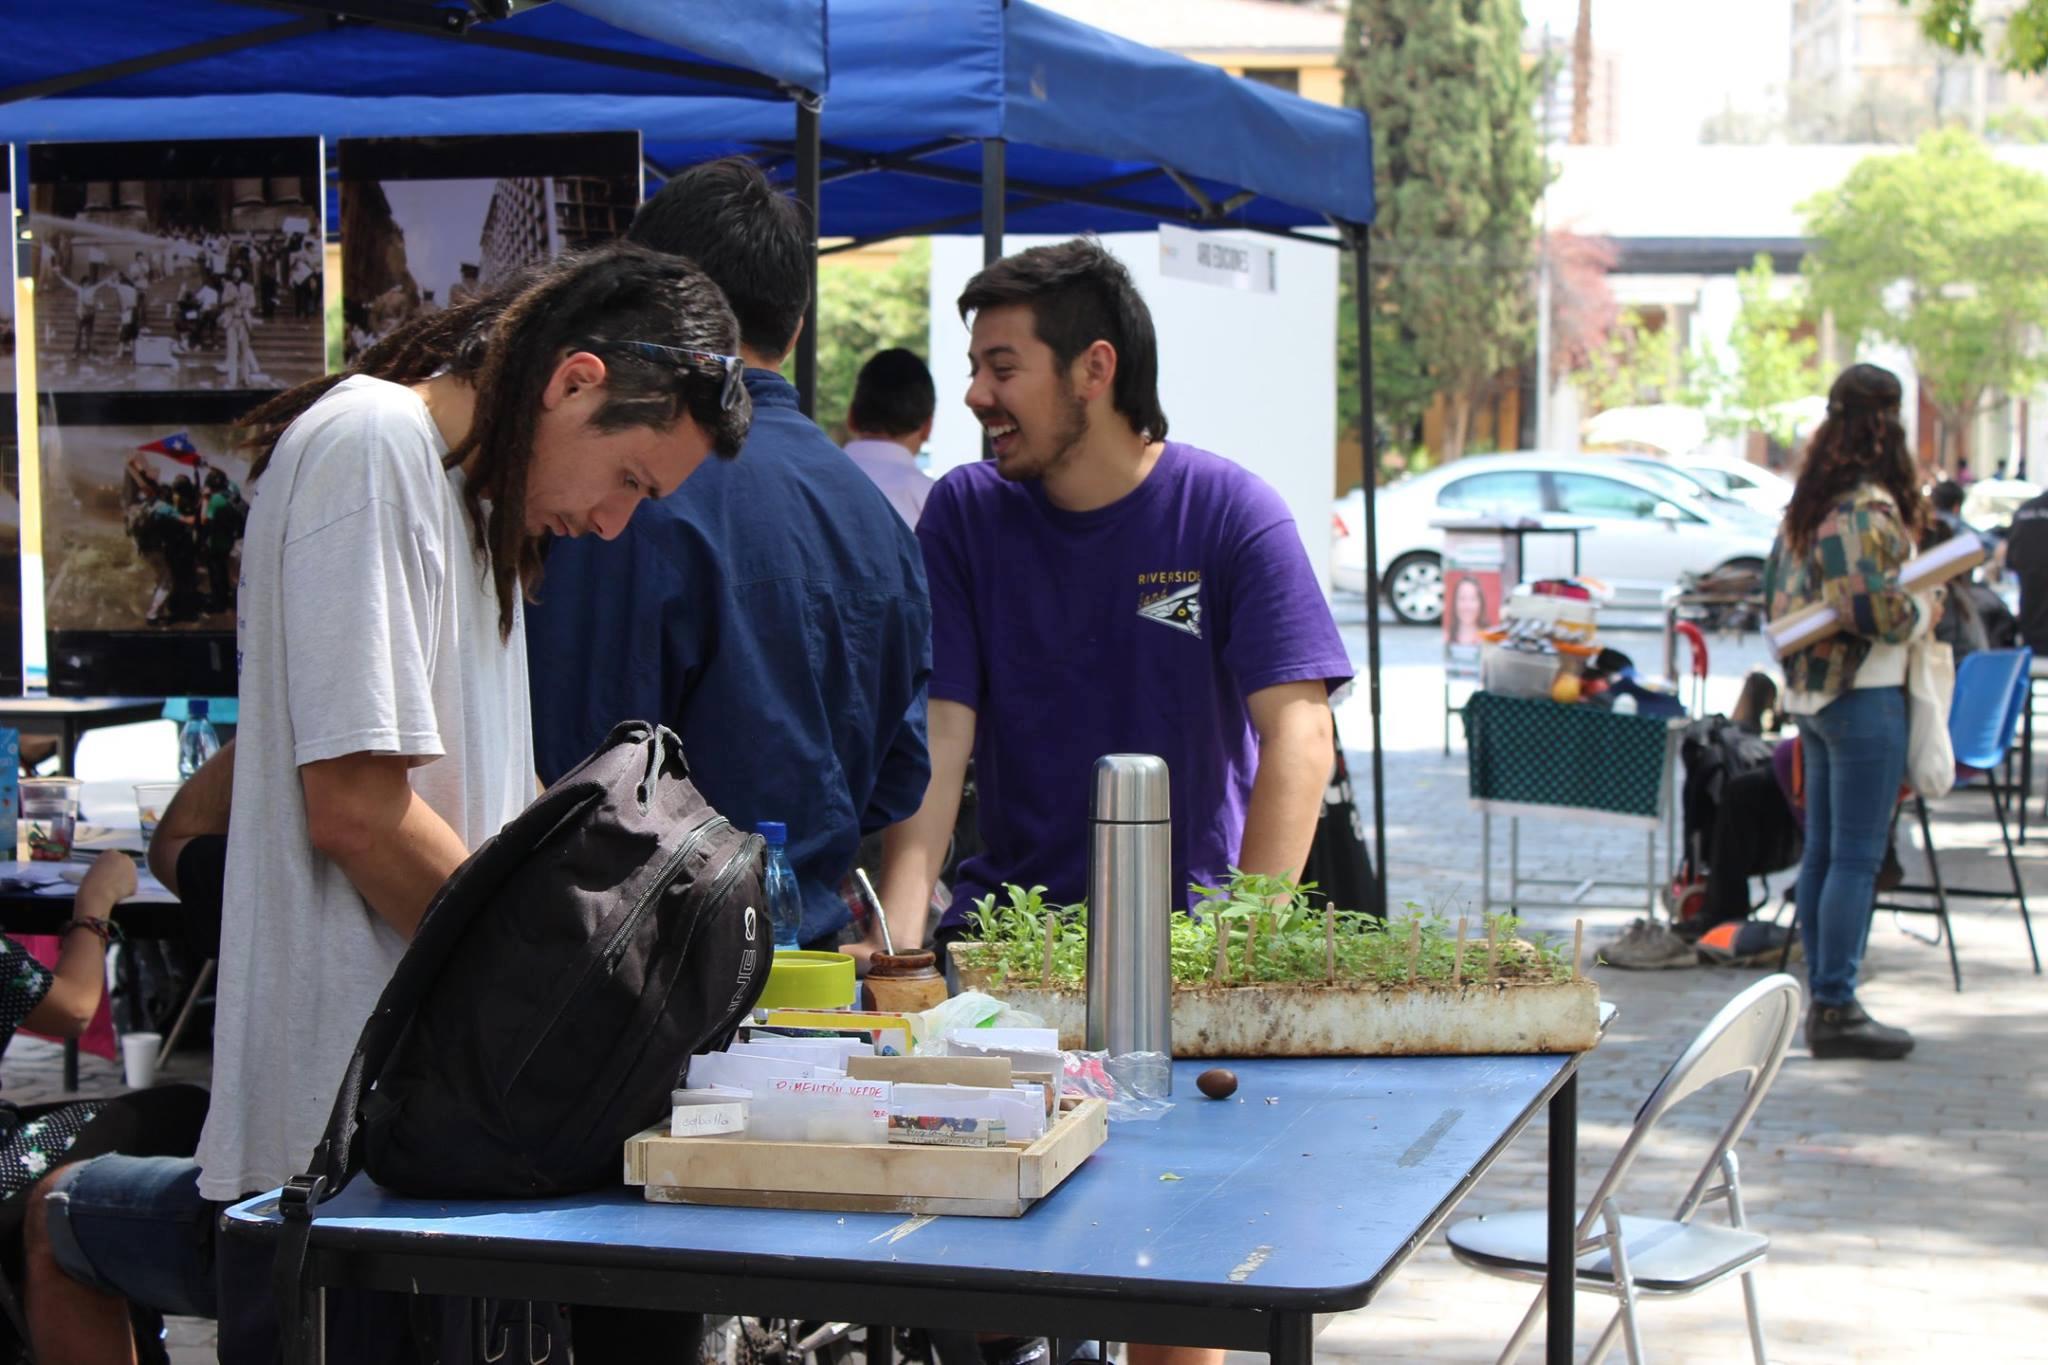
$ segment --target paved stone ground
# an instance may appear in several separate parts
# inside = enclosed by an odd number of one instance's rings
[[[2048,981],[2032,974],[2018,917],[2008,902],[1978,902],[1955,911],[1966,992],[1951,990],[1945,953],[1903,936],[1886,916],[1873,930],[1864,999],[1878,1017],[1913,1029],[1920,1047],[1906,1063],[1814,1063],[1797,1050],[1740,1149],[1752,1222],[1775,1238],[1760,1287],[1772,1359],[1785,1365],[1855,1362],[2048,1361],[2048,1227],[2038,1210],[2048,1191],[2036,1137],[2048,1115]],[[1478,817],[1465,805],[1463,753],[1440,754],[1440,690],[1430,670],[1403,664],[1389,670],[1388,835],[1393,897],[1456,912],[1477,898]],[[1588,1191],[1627,1132],[1635,1109],[1689,1037],[1757,972],[1702,969],[1637,975],[1604,968],[1595,974],[1621,1013],[1582,1073],[1580,1191]],[[1535,1291],[1466,1271],[1450,1258],[1440,1234],[1421,1249],[1370,1308],[1332,1320],[1317,1343],[1321,1353],[1391,1362],[1490,1362]],[[1643,1316],[1646,1343],[1655,1360],[1690,1365],[1748,1360],[1739,1289],[1732,1284],[1686,1301],[1648,1303]],[[1728,1113],[1730,1096],[1708,1092],[1678,1110],[1629,1189],[1647,1212],[1675,1206],[1700,1151]],[[1987,800],[1956,796],[1936,824],[1950,883],[1993,887],[2004,874]],[[1547,1132],[1539,1116],[1454,1216],[1542,1207]],[[1636,836],[1548,824],[1528,826],[1525,852],[1536,867],[1564,874],[1605,859],[1626,875],[1641,865]],[[28,1103],[57,1093],[56,1049],[22,1038],[0,1064],[9,1098]],[[212,1359],[210,1323],[173,1323],[174,1359],[184,1365]],[[2048,827],[2020,853],[2029,893],[2048,909]],[[1588,1348],[1604,1319],[1605,1299],[1580,1296],[1580,1347]],[[86,1093],[108,1093],[119,1086],[113,1065],[86,1058]],[[1587,908],[1590,940],[1619,931],[1630,912]],[[1714,703],[1723,706],[1739,675],[1739,658],[1715,679]],[[1537,928],[1569,930],[1569,912],[1532,914]],[[172,1074],[203,1079],[204,1056],[181,1057]],[[1341,721],[1355,749],[1365,732],[1352,704]],[[1905,849],[1909,874],[1922,867],[1917,850]]]

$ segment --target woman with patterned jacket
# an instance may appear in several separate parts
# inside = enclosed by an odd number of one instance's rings
[[[1924,519],[1923,502],[1900,418],[1901,386],[1894,374],[1863,363],[1845,370],[1831,388],[1826,419],[1814,433],[1766,571],[1771,619],[1823,601],[1837,610],[1845,630],[1785,658],[1784,708],[1800,726],[1805,777],[1806,843],[1796,889],[1797,913],[1809,972],[1808,1047],[1814,1057],[1902,1058],[1913,1049],[1911,1034],[1872,1020],[1855,999],[1857,975],[1907,755],[1906,660],[1908,643],[1929,630],[1940,614],[1936,599],[1908,594],[1897,586],[1897,569],[1911,556]]]
[[[30,1341],[38,1361],[134,1360],[129,1309],[124,1302],[66,1278],[44,1251],[24,1256],[24,1223],[31,1216],[25,1192],[56,1167],[115,1151],[138,1156],[191,1156],[209,1105],[205,1090],[189,1085],[168,1085],[108,1098],[18,1107],[0,1100],[0,1267],[6,1283],[0,1294],[0,1359],[15,1361]],[[16,942],[0,934],[0,1051],[20,1027],[71,1038],[81,1035],[95,1015],[104,990],[112,908],[138,888],[135,866],[123,853],[104,853],[86,873],[76,893],[74,918],[65,931],[56,969],[43,966]]]

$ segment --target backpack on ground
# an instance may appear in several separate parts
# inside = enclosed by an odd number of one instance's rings
[[[277,1271],[281,1305],[295,1304],[314,1207],[363,1170],[389,1191],[421,1197],[546,1197],[618,1182],[624,1141],[664,1115],[690,1055],[723,1048],[761,995],[772,959],[763,887],[764,843],[715,812],[688,777],[679,741],[668,730],[630,721],[467,860],[439,891],[362,1032],[310,1170],[286,1185]],[[305,1326],[286,1308],[288,1337]]]
[[[1705,877],[1706,856],[1717,810],[1728,780],[1736,776],[1770,764],[1773,746],[1760,735],[1723,716],[1716,715],[1689,724],[1681,738],[1680,751],[1684,775],[1681,797],[1683,850],[1686,869],[1694,879]]]

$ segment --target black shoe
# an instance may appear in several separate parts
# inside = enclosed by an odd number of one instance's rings
[[[1891,1060],[1903,1058],[1913,1050],[1914,1040],[1907,1031],[1877,1023],[1854,1000],[1841,1005],[1811,1004],[1806,1017],[1806,1040],[1811,1055],[1816,1059],[1853,1058]]]

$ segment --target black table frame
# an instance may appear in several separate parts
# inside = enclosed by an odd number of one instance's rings
[[[17,730],[20,734],[56,734],[59,740],[57,776],[73,776],[77,749],[84,735],[94,729],[162,719],[164,698],[55,698],[31,697],[0,699],[0,724]]]
[[[893,1355],[892,1325],[1264,1351],[1279,1365],[1304,1365],[1313,1359],[1314,1315],[1363,1308],[1429,1238],[1547,1103],[1549,1115],[1546,1362],[1565,1365],[1573,1360],[1576,1224],[1578,1054],[1568,1059],[1551,1082],[1414,1234],[1402,1253],[1365,1284],[1327,1293],[1284,1292],[1255,1307],[1216,1303],[1203,1284],[1123,1284],[1107,1290],[1100,1280],[1044,1278],[1030,1289],[1006,1288],[1001,1270],[942,1271],[880,1263],[834,1263],[829,1274],[808,1267],[801,1254],[705,1272],[676,1268],[674,1250],[582,1247],[576,1265],[565,1264],[558,1248],[520,1250],[501,1241],[453,1234],[407,1234],[395,1249],[391,1233],[313,1223],[299,1304],[278,1306],[305,1326],[298,1365],[323,1361],[326,1287],[475,1298],[529,1299],[613,1307],[665,1308],[714,1314],[869,1323],[867,1365],[889,1365]],[[282,1225],[224,1222],[228,1235],[275,1241]]]

